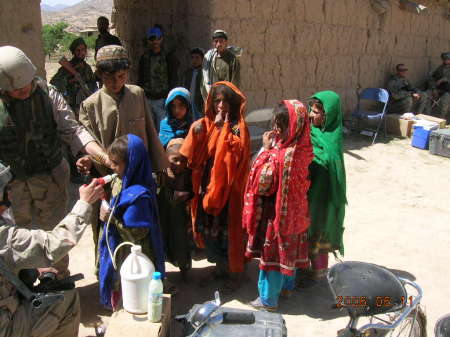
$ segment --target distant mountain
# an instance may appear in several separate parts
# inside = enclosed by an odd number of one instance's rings
[[[69,24],[68,30],[76,33],[88,27],[95,27],[98,16],[105,16],[110,18],[113,5],[113,0],[84,0],[77,4],[58,11],[48,11],[42,8],[41,15],[43,24],[54,24],[58,22],[65,22]]]
[[[63,4],[59,4],[53,5],[53,6],[42,3],[41,4],[41,11],[47,11],[51,12],[60,11],[68,7],[70,6],[68,6]]]

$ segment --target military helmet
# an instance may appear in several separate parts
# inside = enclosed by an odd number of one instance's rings
[[[22,50],[12,46],[2,46],[0,49],[0,90],[9,91],[22,88],[31,83],[36,73],[36,68],[31,61]]]
[[[5,189],[12,178],[12,175],[10,171],[10,167],[5,167],[1,162],[0,164],[0,198],[4,198],[3,197],[5,190]]]
[[[450,52],[445,52],[441,54],[441,58],[443,61],[450,60]]]

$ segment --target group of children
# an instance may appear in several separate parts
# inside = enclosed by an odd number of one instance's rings
[[[95,169],[101,174],[111,168],[121,178],[113,181],[108,197],[111,206],[101,206],[93,223],[102,305],[115,308],[120,296],[119,267],[126,254],[119,250],[116,271],[109,253],[123,241],[141,244],[144,253],[154,262],[156,269],[165,275],[165,260],[178,266],[184,280],[191,265],[192,243],[205,250],[207,260],[215,264],[214,271],[198,281],[203,285],[217,279],[224,280],[222,291],[234,291],[240,286],[246,261],[251,258],[260,258],[259,297],[251,303],[254,307],[270,310],[277,308],[278,296],[289,294],[295,285],[295,275],[312,265],[318,278],[327,267],[328,252],[337,250],[343,253],[342,235],[345,204],[345,172],[342,154],[342,120],[339,95],[330,91],[318,93],[312,99],[309,109],[300,101],[283,101],[274,109],[273,128],[264,135],[263,148],[251,167],[249,132],[245,122],[246,98],[234,84],[224,81],[214,83],[205,102],[203,114],[199,116],[193,107],[189,91],[180,87],[172,89],[165,100],[165,118],[161,120],[158,137],[144,92],[140,87],[126,84],[129,62],[122,46],[106,46],[99,50],[97,56],[97,70],[104,86],[83,102],[80,109],[80,121],[107,151],[108,157],[83,157],[78,162],[79,168],[94,174]]]

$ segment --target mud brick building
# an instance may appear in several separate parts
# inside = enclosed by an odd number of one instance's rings
[[[129,50],[134,65],[136,65],[144,47],[146,29],[156,23],[163,25],[168,42],[177,46],[181,65],[187,65],[189,47],[198,46],[208,49],[211,43],[211,32],[220,27],[228,32],[231,44],[243,47],[244,52],[241,58],[242,70],[242,89],[248,97],[250,109],[271,106],[280,98],[303,98],[318,90],[331,89],[342,95],[344,108],[347,112],[354,106],[356,99],[355,90],[359,87],[382,87],[396,63],[405,63],[410,70],[409,76],[413,83],[420,86],[426,75],[440,63],[439,53],[450,50],[450,0],[418,0],[414,2],[406,0],[163,0],[114,0],[112,19],[118,34]],[[0,44],[10,43],[24,49],[43,70],[44,63],[40,39],[40,21],[39,0],[1,0],[0,5]],[[132,81],[135,77],[136,66],[132,72]],[[418,5],[427,6],[424,11]]]

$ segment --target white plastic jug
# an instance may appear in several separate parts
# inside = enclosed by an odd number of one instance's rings
[[[123,263],[120,269],[123,304],[124,309],[129,312],[135,314],[145,314],[147,311],[147,304],[149,284],[152,276],[155,270],[153,263],[146,255],[142,253],[142,248],[138,245],[131,246],[131,252]]]

